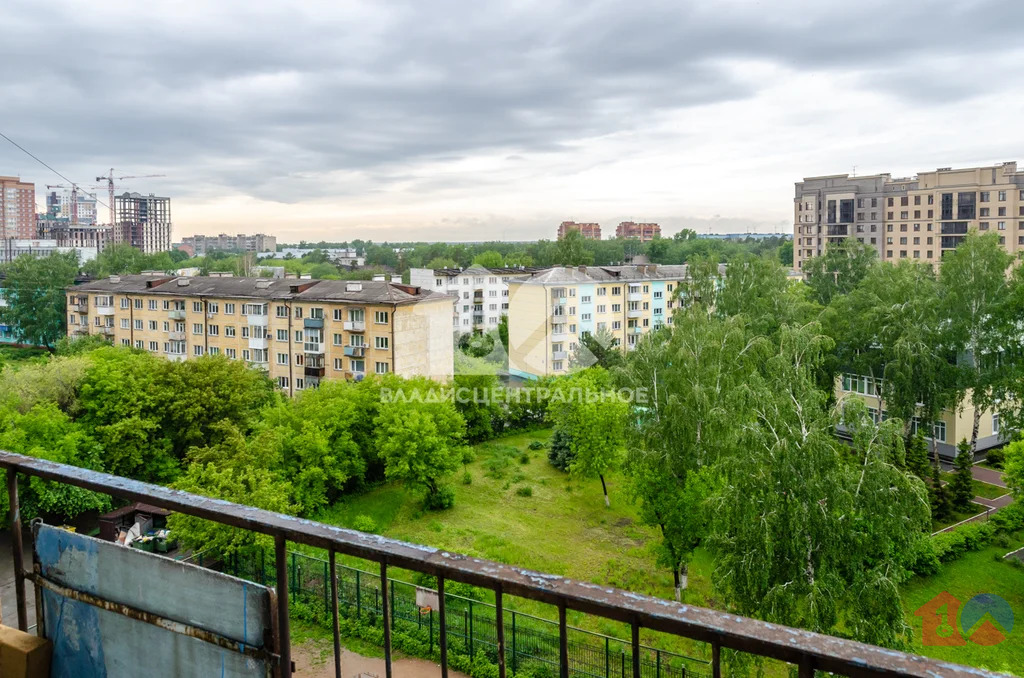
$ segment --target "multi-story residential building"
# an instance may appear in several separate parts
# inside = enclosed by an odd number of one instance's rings
[[[625,350],[632,349],[641,335],[665,324],[671,324],[675,303],[673,293],[687,278],[686,265],[646,265],[624,266],[583,266],[572,268],[554,268],[509,281],[509,373],[520,377],[533,378],[568,372],[570,359],[583,336],[607,330],[615,343]]]
[[[563,221],[559,226],[557,235],[558,239],[564,238],[567,233],[571,231],[578,231],[586,239],[601,240],[601,228],[599,223],[577,223],[573,221]]]
[[[509,283],[513,280],[526,278],[543,269],[530,267],[486,268],[477,265],[464,269],[442,269],[410,268],[410,284],[453,296],[454,302],[453,330],[457,333],[484,332],[496,329],[502,316],[507,315],[509,306]]]
[[[36,230],[35,187],[33,183],[20,181],[20,177],[0,176],[0,238],[36,238]]]
[[[74,252],[77,256],[80,264],[96,258],[99,251],[96,247],[79,247],[63,246],[53,239],[23,239],[9,238],[0,241],[0,263],[8,263],[23,255],[39,257],[44,257],[54,253]]]
[[[89,195],[75,191],[76,202],[72,200],[72,190],[64,188],[60,190],[50,190],[46,196],[47,213],[52,216],[64,218],[81,225],[95,225],[97,221],[97,200],[95,195]],[[77,203],[77,210],[72,210],[72,205]]]
[[[920,173],[914,177],[893,179],[889,173],[859,178],[842,175],[808,178],[796,184],[794,239],[794,264],[799,271],[807,259],[822,254],[827,243],[853,237],[873,246],[883,260],[912,259],[938,263],[944,252],[954,249],[972,228],[982,232],[995,231],[1008,251],[1015,254],[1024,250],[1024,171],[1018,171],[1015,161],[994,166],[960,169],[946,168]]]
[[[177,277],[155,274],[113,276],[67,289],[69,336],[101,334],[117,345],[131,346],[175,361],[210,354],[244,361],[265,370],[281,389],[290,394],[318,385],[323,379],[360,379],[369,374],[421,375],[446,382],[453,373],[453,345],[451,327],[451,297],[417,287],[384,281],[275,280],[234,277]]]
[[[630,221],[625,221],[618,224],[616,228],[616,237],[619,238],[640,240],[645,242],[661,236],[661,228],[659,224],[655,223],[638,223]]]
[[[115,197],[115,205],[116,223],[113,227],[111,241],[115,243],[126,243],[146,253],[153,253],[171,250],[171,215],[170,198],[127,192]]]
[[[37,219],[37,238],[56,241],[57,246],[64,247],[91,249],[101,251],[106,247],[111,231],[110,227],[103,225],[70,224],[70,218],[53,216],[49,214],[38,214]]]
[[[220,234],[216,236],[195,235],[183,238],[181,247],[195,256],[205,256],[208,252],[217,251],[260,252],[276,250],[277,245],[276,236],[261,234],[238,234],[234,235]]]
[[[937,453],[945,459],[955,459],[957,452],[956,445],[962,440],[970,440],[972,435],[974,410],[967,398],[962,408],[946,409],[942,411],[934,425],[933,434],[929,435],[926,424],[922,424],[916,416],[911,423],[911,432],[915,434],[922,425],[922,434],[930,443],[933,436]],[[883,386],[881,379],[863,375],[843,373],[837,381],[836,388],[836,396],[839,401],[850,398],[860,399],[867,405],[869,414],[876,423],[888,417],[882,405],[880,396]],[[991,410],[984,410],[980,416],[977,448],[980,452],[1007,442],[1000,428],[999,414]],[[839,432],[845,434],[845,429],[840,425]]]

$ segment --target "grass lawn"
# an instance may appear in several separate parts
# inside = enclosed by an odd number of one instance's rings
[[[932,531],[933,533],[960,522],[985,511],[985,507],[971,503],[972,509],[968,511],[962,511],[954,508],[950,517],[945,520],[938,520],[933,517],[932,524]]]
[[[423,512],[420,493],[394,484],[383,485],[360,495],[349,497],[317,516],[320,521],[352,527],[358,516],[370,516],[380,534],[555,574],[667,598],[673,595],[671,573],[656,565],[657,532],[639,523],[635,507],[627,500],[623,477],[613,474],[608,479],[611,508],[605,509],[599,480],[573,481],[547,463],[547,450],[528,450],[531,440],[547,441],[551,432],[542,430],[478,444],[475,459],[465,470],[471,482],[464,484],[462,469],[455,474],[456,503],[453,509],[439,513]],[[945,566],[937,576],[910,581],[901,591],[908,623],[915,624],[920,639],[920,621],[912,612],[942,589],[966,601],[982,590],[1004,596],[1019,613],[1012,639],[995,648],[913,648],[916,652],[963,663],[1018,667],[1024,664],[1024,570],[993,561],[992,554],[1010,551],[1011,547],[994,547]],[[689,566],[689,588],[684,593],[684,603],[720,608],[711,588],[712,556],[699,548]],[[702,644],[644,630],[641,639],[647,645],[706,659],[710,653]],[[622,624],[569,611],[570,625],[620,638],[629,638],[629,628]],[[557,608],[524,599],[508,598],[506,608],[557,620]],[[338,561],[373,571],[376,566],[348,557]],[[768,676],[788,675],[779,665],[770,664],[765,667]],[[411,582],[413,573],[396,571],[393,576]],[[516,489],[530,487],[532,496],[522,496]],[[972,514],[956,515],[950,525]]]
[[[938,574],[927,578],[916,577],[904,584],[901,591],[908,620],[915,630],[915,642],[912,652],[964,664],[998,670],[1020,672],[1024,664],[1024,569],[996,559],[1024,544],[1024,538],[1019,533],[1008,545],[992,546],[981,551],[970,553],[960,560],[944,565]],[[1009,602],[1017,620],[1008,638],[1000,644],[988,647],[969,642],[961,647],[926,647],[921,645],[922,619],[912,613],[942,591],[947,591],[965,604],[975,595],[982,593],[994,593]]]
[[[996,498],[1008,493],[1010,490],[992,484],[983,482],[973,479],[972,481],[974,496],[991,499]],[[948,483],[952,482],[955,474],[944,472],[941,475],[942,480]]]

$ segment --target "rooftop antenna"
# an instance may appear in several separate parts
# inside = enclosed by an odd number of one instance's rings
[[[853,165],[852,169],[852,173],[851,175],[852,177],[856,177],[856,173],[857,167],[856,165]]]

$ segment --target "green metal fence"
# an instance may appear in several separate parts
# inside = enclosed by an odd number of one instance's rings
[[[527,668],[538,674],[558,675],[559,639],[557,622],[505,609],[506,661],[513,672]],[[494,605],[453,594],[445,594],[449,651],[475,657],[481,650],[493,662],[497,661],[496,614]],[[630,678],[632,674],[631,641],[570,627],[568,633],[569,671],[571,675],[596,678]],[[337,564],[339,616],[379,622],[382,609],[379,574]],[[390,578],[392,629],[425,639],[431,652],[437,647],[440,630],[436,610],[422,610],[416,603],[416,585]],[[330,618],[329,566],[327,561],[296,552],[289,552],[289,589],[292,596],[313,604],[323,604],[326,619]],[[704,678],[711,675],[710,664],[703,660],[641,645],[641,675],[645,678]],[[274,554],[256,550],[245,556],[233,556],[222,561],[220,567],[225,572],[263,584],[274,584]]]

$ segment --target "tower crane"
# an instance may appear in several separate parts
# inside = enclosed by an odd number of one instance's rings
[[[165,177],[166,175],[159,174],[122,176],[115,177],[113,168],[110,168],[108,176],[98,176],[95,181],[105,181],[108,189],[109,202],[108,205],[110,213],[110,225],[112,228],[115,224],[115,203],[114,199],[115,185],[115,180],[120,181],[125,179]]]
[[[77,199],[78,195],[78,185],[73,183],[71,185],[70,209],[71,225],[77,225],[78,221],[78,203]],[[46,185],[48,190],[52,188],[67,188],[62,184],[60,185]]]

